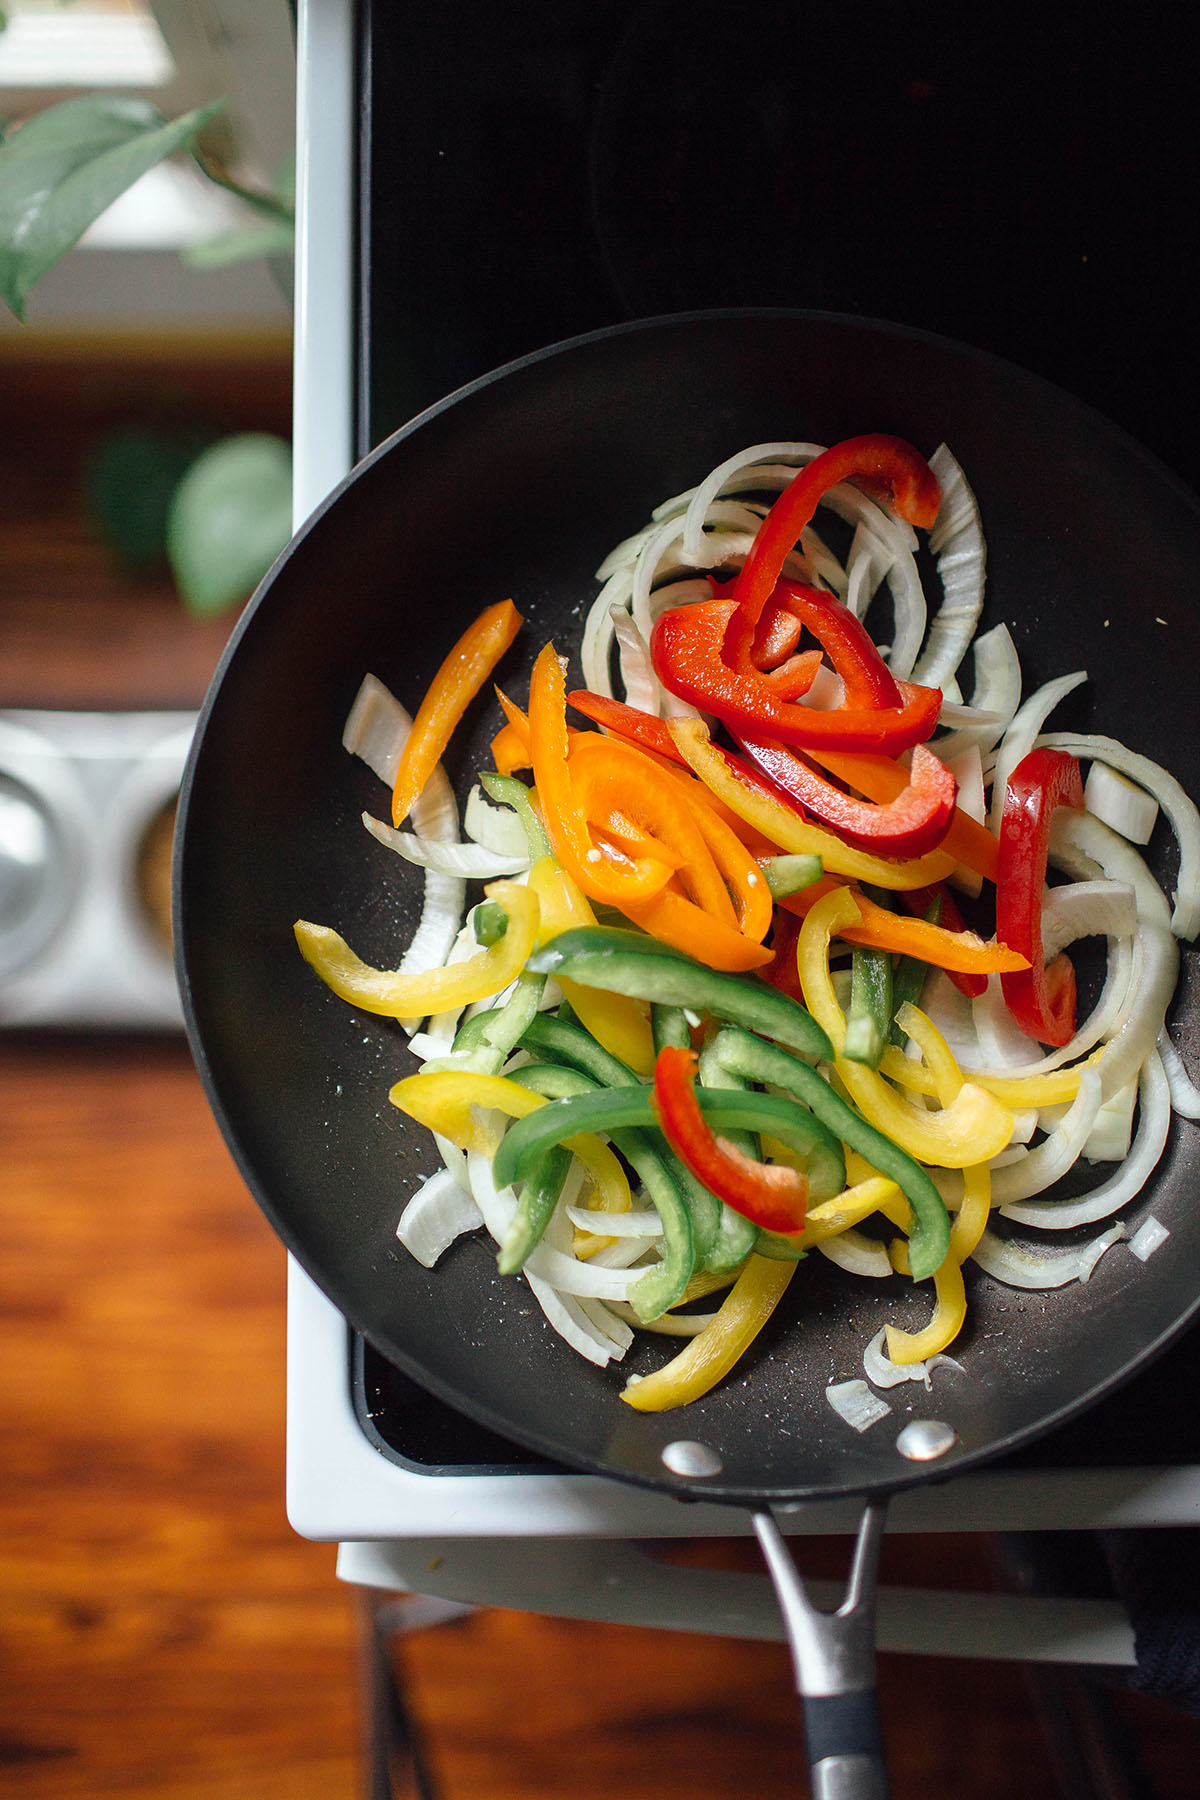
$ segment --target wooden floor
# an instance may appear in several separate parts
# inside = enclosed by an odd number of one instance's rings
[[[283,1513],[284,1255],[236,1177],[179,1040],[0,1033],[0,1759],[11,1800],[136,1796],[141,1800],[346,1800],[369,1793],[360,1753],[359,1597],[335,1581],[332,1549],[296,1539]],[[443,1800],[712,1800],[803,1795],[801,1741],[783,1648],[485,1612],[395,1640],[395,1658]],[[83,520],[75,486],[81,444],[100,419],[167,376],[107,367],[107,382],[62,363],[1,372],[7,412],[0,495],[0,705],[189,704],[198,697],[223,633],[185,622],[161,577],[132,582],[111,568]],[[1044,1683],[1039,1697],[1021,1669],[992,1663],[883,1657],[880,1689],[896,1800],[955,1794],[989,1800],[1104,1793],[1107,1800],[1200,1794],[1200,1727],[1163,1707],[1112,1694],[1104,1711],[1138,1740],[1151,1786],[1070,1787],[1055,1762],[1044,1720],[1069,1696]],[[192,367],[187,380],[231,422],[286,426],[286,368],[270,358],[255,371]],[[915,1581],[991,1579],[985,1544],[916,1540],[893,1552]]]

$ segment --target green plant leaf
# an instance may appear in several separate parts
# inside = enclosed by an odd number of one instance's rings
[[[221,108],[223,101],[199,108],[169,122],[147,101],[130,96],[86,95],[46,109],[10,133],[0,145],[0,296],[20,320],[25,317],[25,301],[31,289],[76,243],[88,226],[148,170],[191,143]]]
[[[281,218],[266,220],[194,245],[182,252],[182,260],[186,266],[199,270],[211,270],[239,262],[267,257],[288,255],[294,249],[294,227],[290,221]]]
[[[269,433],[246,433],[223,439],[202,453],[186,472],[172,499],[167,526],[167,554],[182,597],[190,611],[206,617],[246,599],[288,541],[291,530],[291,455],[285,441]]]
[[[89,512],[105,542],[127,566],[136,571],[144,571],[165,560],[167,521],[172,500],[181,478],[209,440],[197,432],[169,432],[142,425],[126,425],[111,431],[97,443],[84,468],[84,483]]]

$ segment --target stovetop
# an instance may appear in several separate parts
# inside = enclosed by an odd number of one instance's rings
[[[1186,86],[1200,38],[1200,19],[1090,14],[1057,5],[975,9],[932,3],[812,9],[766,0],[744,17],[706,0],[594,0],[585,10],[538,0],[430,8],[362,0],[359,20],[355,444],[360,456],[427,405],[507,360],[567,337],[633,318],[714,307],[786,306],[887,320],[947,335],[1025,366],[1079,395],[1130,431],[1190,484],[1200,486],[1193,306],[1200,213],[1200,122]],[[1200,1465],[1200,1422],[1178,1396],[1194,1391],[1200,1336],[1192,1331],[1147,1371],[1090,1413],[1011,1459],[1013,1467]],[[391,1462],[426,1473],[545,1473],[548,1465],[444,1407],[358,1339],[351,1350],[354,1405],[363,1433]]]

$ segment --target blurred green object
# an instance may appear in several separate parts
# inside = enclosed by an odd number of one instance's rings
[[[291,452],[285,440],[268,433],[242,433],[214,443],[192,463],[175,490],[167,517],[166,549],[173,573],[185,605],[198,616],[211,616],[247,598],[289,539],[291,528]]]
[[[8,133],[0,145],[0,296],[22,321],[29,291],[76,244],[86,229],[146,172],[176,152],[193,145],[206,124],[221,110],[222,101],[201,107],[169,122],[146,99],[97,93],[50,106]]]
[[[197,431],[183,435],[136,424],[119,428],[102,440],[91,456],[84,473],[87,508],[103,538],[126,566],[143,573],[166,560],[168,517],[175,489],[208,440]]]

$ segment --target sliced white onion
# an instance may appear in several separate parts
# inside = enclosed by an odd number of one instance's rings
[[[928,1383],[928,1367],[924,1361],[906,1365],[899,1365],[891,1361],[885,1350],[886,1330],[882,1327],[866,1347],[863,1356],[863,1366],[866,1377],[876,1387],[888,1388],[908,1382]]]
[[[658,716],[661,688],[654,671],[647,642],[631,616],[624,608],[614,604],[611,608],[614,635],[618,650],[620,674],[627,704]]]
[[[476,783],[469,793],[463,813],[463,828],[465,835],[485,848],[510,857],[528,857],[526,833],[520,819],[511,806],[495,805],[486,798],[480,786]]]
[[[598,1366],[605,1367],[612,1360],[619,1360],[625,1352],[614,1339],[614,1329],[622,1323],[609,1315],[603,1317],[597,1303],[561,1294],[553,1287],[526,1271],[525,1280],[551,1326],[577,1353]]]
[[[366,762],[385,784],[393,784],[400,755],[412,725],[411,717],[381,681],[369,674],[361,685],[343,730],[343,747]],[[466,900],[466,884],[460,876],[426,868],[421,918],[398,967],[402,973],[426,973],[444,965],[459,931]],[[457,806],[450,781],[439,763],[413,807],[410,820],[420,838],[443,843],[456,842],[459,835]],[[420,1019],[400,1020],[406,1030],[414,1029]]]
[[[364,811],[362,822],[372,837],[410,863],[440,874],[470,880],[490,880],[522,873],[529,867],[528,850],[518,856],[503,855],[473,842],[443,842],[399,830]]]
[[[1175,777],[1152,760],[1130,750],[1111,739],[1093,734],[1043,733],[1038,742],[1105,764],[1141,786],[1155,799],[1170,822],[1179,847],[1179,869],[1172,924],[1176,936],[1190,940],[1200,932],[1200,812]]]
[[[969,714],[958,721],[943,707],[943,723],[955,726],[950,734],[935,745],[940,755],[953,759],[970,744],[984,752],[992,751],[1016,713],[1021,697],[1021,674],[1018,656],[1008,629],[1001,623],[975,640],[973,656],[975,676]]]
[[[688,506],[683,533],[683,552],[695,563],[701,554],[702,536],[710,505],[724,492],[759,488],[766,490],[783,487],[802,466],[820,454],[823,447],[809,443],[773,442],[752,446],[728,458],[711,471],[693,492]],[[793,465],[780,468],[772,465]]]
[[[1098,1071],[1091,1067],[1082,1073],[1078,1093],[1058,1127],[1038,1145],[999,1169],[994,1169],[991,1176],[992,1204],[1002,1208],[1041,1192],[1063,1177],[1078,1161],[1093,1125],[1101,1102],[1101,1081]]]
[[[1169,1086],[1173,1111],[1182,1117],[1194,1120],[1200,1119],[1200,1091],[1192,1081],[1165,1027],[1157,1041],[1157,1048]]]
[[[1108,1218],[1138,1196],[1161,1158],[1167,1139],[1171,1116],[1170,1093],[1159,1055],[1152,1053],[1144,1066],[1139,1084],[1140,1113],[1137,1132],[1129,1154],[1119,1169],[1094,1190],[1075,1199],[1032,1201],[1001,1206],[1003,1214],[1015,1222],[1050,1229],[1068,1229]]]
[[[397,1227],[397,1237],[407,1250],[426,1267],[432,1268],[447,1248],[462,1235],[479,1227],[484,1220],[472,1195],[462,1187],[449,1168],[443,1168],[426,1179],[406,1204]]]
[[[655,1209],[610,1212],[579,1206],[569,1206],[564,1209],[567,1217],[576,1228],[601,1236],[641,1238],[654,1238],[662,1235],[662,1221]]]
[[[1132,1140],[1134,1115],[1137,1101],[1137,1084],[1130,1082],[1101,1105],[1082,1152],[1082,1160],[1092,1163],[1120,1163],[1128,1156]]]
[[[611,1268],[592,1260],[582,1260],[542,1242],[530,1253],[524,1265],[526,1273],[553,1286],[561,1293],[602,1300],[625,1300],[645,1274],[645,1269]]]
[[[693,1338],[717,1317],[716,1312],[696,1313],[666,1313],[649,1322],[642,1322],[632,1307],[626,1302],[608,1302],[608,1307],[619,1317],[644,1330],[652,1331],[660,1335]]]
[[[1132,843],[1144,846],[1150,842],[1159,811],[1158,803],[1147,790],[1116,771],[1104,762],[1097,760],[1092,763],[1084,785],[1084,802],[1087,809]]]
[[[851,1273],[872,1278],[886,1278],[895,1272],[884,1245],[853,1228],[817,1244],[818,1251],[833,1263]]]
[[[929,537],[943,590],[943,600],[931,623],[925,646],[913,670],[914,682],[941,687],[955,675],[970,644],[983,607],[986,560],[986,550],[977,502],[960,465],[943,443],[929,461],[941,489],[941,503]]]
[[[369,673],[361,684],[344,725],[342,740],[344,749],[362,759],[389,788],[394,785],[401,754],[412,724],[411,717],[381,681]]]
[[[1009,777],[1036,743],[1046,718],[1067,695],[1087,680],[1086,671],[1077,671],[1048,682],[1035,690],[1020,706],[997,748],[990,822],[993,831],[999,831]]]
[[[1004,1285],[1029,1291],[1052,1290],[1077,1281],[1086,1281],[1105,1252],[1124,1235],[1124,1227],[1118,1223],[1087,1245],[1067,1249],[1035,1247],[1010,1239],[1003,1239],[989,1229],[985,1230],[973,1253],[973,1259],[985,1272]]]
[[[1164,1244],[1170,1236],[1170,1232],[1158,1219],[1151,1215],[1146,1218],[1129,1241],[1129,1248],[1132,1254],[1144,1262]]]
[[[878,1395],[873,1392],[864,1379],[857,1378],[828,1384],[825,1390],[826,1399],[838,1415],[856,1431],[862,1432],[891,1412],[891,1407]]]

